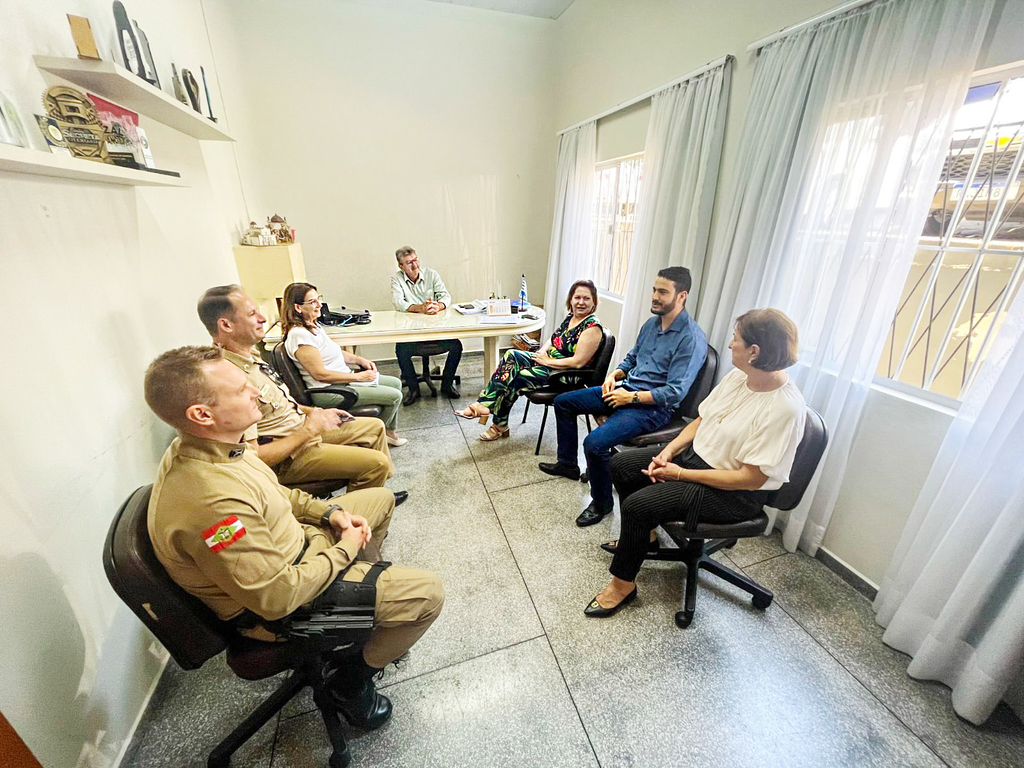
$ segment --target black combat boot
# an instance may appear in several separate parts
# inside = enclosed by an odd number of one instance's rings
[[[392,704],[389,698],[376,691],[374,679],[382,670],[370,667],[360,655],[335,671],[332,688],[334,703],[351,725],[368,730],[373,730],[385,724],[392,716]]]

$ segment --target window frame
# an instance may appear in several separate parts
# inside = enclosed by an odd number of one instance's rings
[[[624,162],[636,160],[643,160],[646,151],[640,151],[619,156],[595,163],[594,172],[596,181],[601,172],[610,168],[617,168],[616,181],[616,199],[618,195],[618,186],[621,175],[621,166]],[[595,281],[600,297],[610,298],[623,303],[625,296],[602,286]],[[599,188],[595,193],[594,204],[595,208],[594,227],[595,244],[592,253],[593,258],[597,259],[597,248],[596,244],[598,223]],[[612,225],[613,233],[617,230],[620,219],[619,206],[616,202]],[[630,259],[632,256],[632,239],[630,245]],[[640,190],[638,187],[637,198],[639,204]],[[627,274],[628,272],[629,258],[626,262]],[[641,180],[642,178],[643,170],[641,165]]]
[[[877,372],[873,376],[873,387],[902,398],[916,400],[939,409],[956,412],[970,391],[983,362],[995,340],[994,322],[982,340],[980,355],[971,366],[957,398],[926,388],[932,386],[943,368],[942,360],[951,340],[957,317],[966,299],[968,285],[961,288],[936,357],[927,367],[925,386],[915,385],[894,378],[901,375],[914,346],[913,341],[918,332],[927,302],[926,298],[935,289],[942,263],[941,258],[930,272],[912,324],[890,378]],[[921,242],[923,236],[918,236],[917,249],[940,253],[944,257],[946,253],[973,253],[980,261],[970,269],[980,269],[982,259],[989,253],[1008,255],[1013,251],[988,248],[989,238],[983,234],[976,247],[957,246],[952,244],[955,227],[951,225],[950,232],[940,238],[937,244]],[[1024,60],[976,71],[970,81],[967,89],[1000,81],[1002,90],[1009,81],[1024,77]],[[1024,276],[1017,274],[1024,270],[1024,252],[1022,252],[1006,286],[1012,289],[1019,282],[1018,290],[1024,290]],[[1024,138],[1022,134],[1022,146],[1014,163],[1019,173],[1024,172]],[[968,174],[973,184],[977,168],[972,167]],[[985,130],[991,132],[996,110],[993,110],[993,116]],[[993,215],[993,236],[998,225],[998,217]],[[998,204],[1000,216],[1004,205],[1004,194]],[[995,315],[1008,299],[1009,291],[1006,298],[994,311]],[[967,205],[967,186],[961,200]],[[1013,178],[1012,174],[1007,177],[1007,191]]]

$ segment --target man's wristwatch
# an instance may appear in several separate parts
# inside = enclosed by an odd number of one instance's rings
[[[340,505],[335,504],[328,507],[320,519],[319,525],[323,528],[331,528],[330,519],[331,514],[336,510],[341,509]]]
[[[632,404],[639,404],[640,402],[639,396],[639,392],[634,392],[633,395],[632,400]]]

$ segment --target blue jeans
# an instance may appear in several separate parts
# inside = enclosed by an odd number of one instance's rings
[[[600,510],[610,510],[613,505],[610,467],[611,449],[634,437],[660,429],[670,421],[672,410],[664,407],[641,405],[628,405],[615,409],[608,407],[602,399],[600,386],[560,394],[553,403],[556,416],[558,451],[558,463],[570,466],[578,466],[577,455],[578,430],[576,416],[584,414],[608,415],[608,420],[590,433],[584,440],[584,451],[593,501]]]

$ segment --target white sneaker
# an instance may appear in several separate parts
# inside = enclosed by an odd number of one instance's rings
[[[387,444],[391,447],[399,447],[407,444],[408,440],[407,438],[400,437],[394,438],[396,437],[386,436]]]

